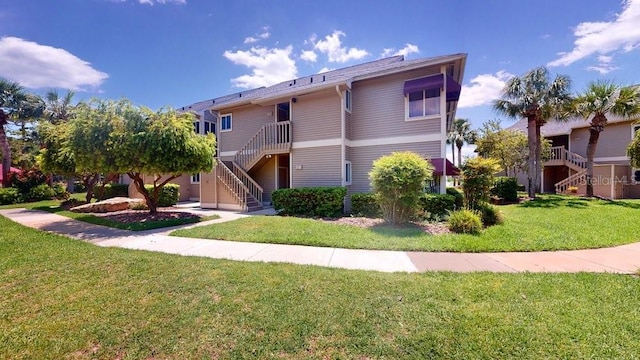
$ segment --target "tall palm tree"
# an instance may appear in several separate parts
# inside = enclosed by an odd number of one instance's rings
[[[601,80],[589,84],[586,90],[575,99],[573,110],[578,115],[588,121],[589,117],[593,116],[590,122],[589,132],[590,134],[586,151],[587,158],[586,187],[586,195],[593,198],[593,162],[600,134],[604,129],[608,121],[607,116],[612,115],[624,118],[629,118],[640,114],[640,87],[623,87],[611,81]]]
[[[451,131],[447,133],[446,144],[451,145],[452,159],[452,163],[455,164],[455,147],[456,143],[455,140],[457,136],[457,134],[455,131]]]
[[[49,90],[45,95],[46,105],[45,114],[45,118],[54,125],[60,122],[67,122],[70,118],[73,107],[72,105],[72,101],[75,94],[72,90],[68,90],[66,94],[62,97],[60,95],[57,90]]]
[[[2,164],[3,186],[6,187],[10,186],[9,172],[11,165],[11,151],[5,128],[14,112],[16,112],[20,107],[20,103],[26,99],[26,95],[22,87],[17,83],[0,78],[0,147],[2,154]]]
[[[540,129],[550,118],[565,119],[571,114],[568,109],[571,102],[570,87],[570,80],[568,76],[558,74],[553,81],[550,80],[548,70],[544,67],[539,67],[528,72],[521,77],[511,78],[506,84],[502,92],[502,99],[494,101],[493,107],[498,112],[513,118],[522,117],[527,118],[528,132],[529,162],[528,167],[528,192],[530,198],[535,198],[536,191],[540,191],[541,170],[541,142]]]
[[[453,129],[452,134],[453,142],[458,150],[458,167],[462,167],[462,158],[461,151],[464,144],[472,144],[476,141],[477,135],[475,131],[471,129],[471,125],[468,119],[455,119],[453,125]]]

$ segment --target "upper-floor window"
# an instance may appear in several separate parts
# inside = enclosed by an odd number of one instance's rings
[[[632,139],[633,139],[638,131],[639,129],[640,131],[640,124],[636,125],[635,123],[633,126],[632,124]]]
[[[196,173],[191,175],[190,183],[193,184],[199,184],[200,182],[200,173]]]
[[[200,133],[200,121],[198,120],[193,122],[194,130],[195,133],[198,134]]]
[[[215,122],[206,120],[204,122],[204,134],[206,134],[211,133],[216,134],[216,126]]]
[[[232,114],[225,114],[220,116],[221,126],[221,132],[227,131],[231,131],[232,129]]]
[[[291,120],[290,102],[284,102],[284,103],[280,103],[276,105],[276,121],[280,122],[281,121],[287,121]]]
[[[407,119],[416,119],[436,116],[440,115],[440,88],[430,89],[413,92],[408,93],[406,98],[407,110]]]
[[[345,185],[351,185],[352,183],[352,165],[351,161],[345,161]]]
[[[346,111],[351,112],[352,110],[352,95],[350,90],[346,90],[345,93],[345,107]]]

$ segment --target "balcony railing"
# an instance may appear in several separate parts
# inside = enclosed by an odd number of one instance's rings
[[[264,125],[236,154],[234,160],[242,169],[249,170],[261,159],[263,155],[282,152],[291,148],[292,135],[291,130],[291,121],[283,121]]]

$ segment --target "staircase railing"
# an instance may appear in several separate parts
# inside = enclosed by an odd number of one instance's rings
[[[231,195],[235,198],[240,205],[243,211],[247,210],[248,195],[251,194],[249,190],[244,184],[222,161],[218,161],[216,165],[216,173],[218,178],[221,182],[227,189]]]
[[[236,154],[234,160],[242,169],[249,170],[265,153],[269,153],[291,149],[291,121],[284,121],[264,125],[258,132],[251,137],[248,141]]]
[[[586,169],[586,158],[580,155],[567,150],[561,146],[557,146],[551,148],[550,158],[548,162],[551,164],[561,165],[560,164],[569,166],[572,165],[576,168],[582,169]]]
[[[233,173],[245,186],[248,190],[251,195],[262,205],[263,199],[263,194],[264,190],[256,181],[251,178],[247,172],[239,166],[236,162],[232,162],[233,166]]]
[[[563,193],[567,191],[571,187],[577,187],[583,183],[586,179],[586,169],[578,172],[574,174],[555,184],[555,190],[557,194]]]

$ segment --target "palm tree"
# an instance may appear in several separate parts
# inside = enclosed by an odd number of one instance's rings
[[[493,102],[494,109],[498,112],[513,118],[526,117],[528,125],[528,146],[529,150],[528,179],[528,192],[530,198],[535,198],[536,191],[540,189],[541,160],[540,156],[541,150],[541,142],[540,129],[550,118],[565,119],[571,114],[568,110],[571,99],[569,91],[570,85],[570,77],[558,74],[554,80],[550,81],[548,71],[545,67],[539,67],[528,72],[521,77],[514,77],[507,82],[502,92],[502,98]]]
[[[73,106],[71,105],[73,97],[75,94],[72,90],[68,90],[64,97],[61,98],[57,90],[50,90],[45,95],[46,103],[45,118],[54,125],[60,122],[65,122],[69,120]]]
[[[457,133],[454,131],[450,131],[447,135],[446,144],[451,145],[452,159],[452,163],[455,164],[455,140],[457,136]]]
[[[0,78],[0,147],[2,154],[2,164],[3,186],[6,187],[10,186],[9,172],[11,165],[11,151],[5,128],[13,113],[17,111],[20,107],[20,103],[26,99],[26,95],[22,87],[17,83]]]
[[[455,119],[453,125],[454,131],[453,129],[452,134],[453,144],[457,147],[458,151],[458,167],[462,167],[462,159],[461,150],[465,143],[472,144],[476,141],[477,135],[475,131],[471,130],[471,125],[468,119]],[[453,152],[453,145],[452,150]]]
[[[603,80],[590,83],[585,91],[575,99],[573,110],[576,114],[588,121],[589,117],[593,116],[590,122],[589,130],[590,134],[586,152],[587,158],[586,181],[586,195],[593,198],[593,162],[600,134],[604,129],[608,121],[607,116],[612,115],[624,118],[629,118],[640,114],[640,87],[623,87],[610,81]]]

